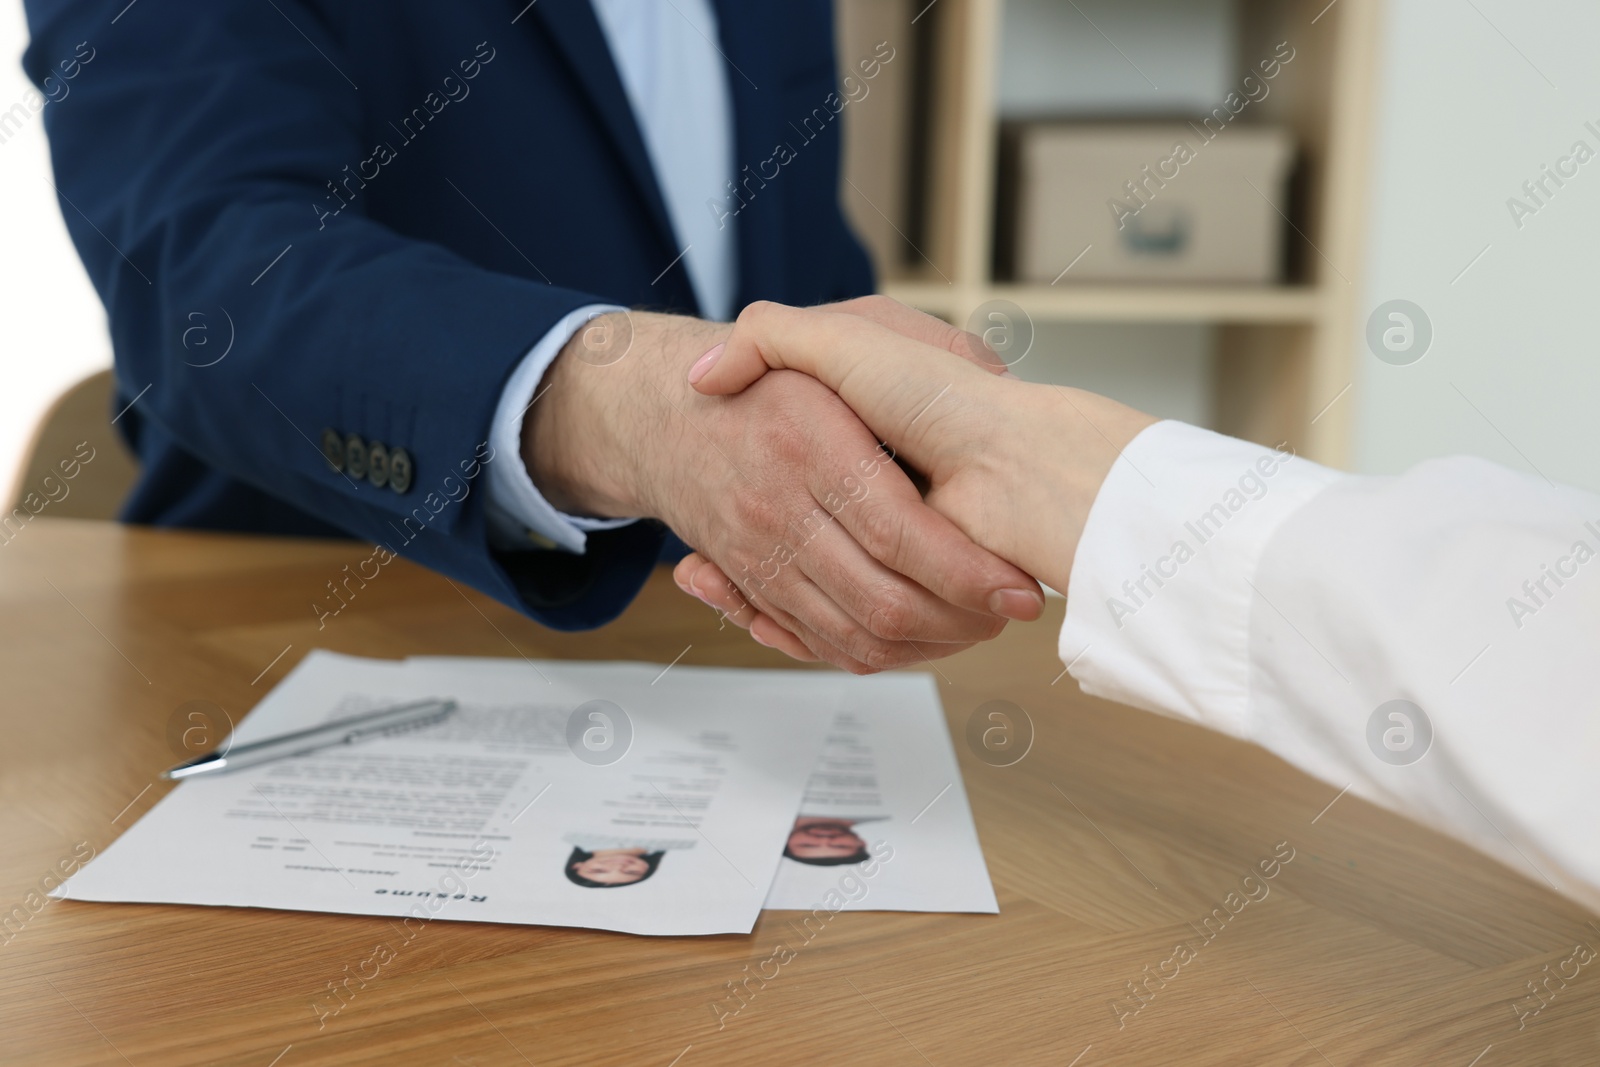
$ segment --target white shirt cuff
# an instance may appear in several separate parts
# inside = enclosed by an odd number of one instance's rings
[[[1168,420],[1147,428],[1125,449],[1096,496],[1071,568],[1067,611],[1059,646],[1062,659],[1085,692],[1245,737],[1250,686],[1249,637],[1254,575],[1266,543],[1285,519],[1343,474],[1296,457],[1284,446],[1274,450]]]
[[[499,550],[515,550],[560,548],[579,555],[586,550],[586,532],[623,527],[636,519],[605,519],[568,515],[551,505],[534,484],[521,458],[521,438],[525,414],[537,399],[535,394],[547,369],[565,345],[589,320],[601,314],[626,310],[616,305],[594,304],[578,308],[561,319],[532,348],[511,375],[501,395],[491,424],[490,439],[495,459],[488,464],[487,511],[490,541]]]

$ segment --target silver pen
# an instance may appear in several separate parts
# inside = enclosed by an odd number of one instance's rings
[[[395,734],[440,722],[455,712],[457,705],[453,700],[429,699],[353,716],[271,738],[235,746],[226,743],[220,748],[164,771],[162,777],[175,780],[205,773],[239,769],[278,759],[302,755],[317,750]]]

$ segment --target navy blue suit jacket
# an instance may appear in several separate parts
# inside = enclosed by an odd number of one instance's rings
[[[661,553],[667,532],[654,522],[589,536],[589,553],[494,552],[486,541],[484,456],[493,410],[507,377],[535,341],[569,311],[597,300],[695,314],[697,305],[642,140],[589,0],[143,0],[26,0],[32,39],[23,64],[36,84],[92,53],[45,116],[64,217],[109,316],[123,426],[144,467],[123,518],[138,523],[304,535],[348,535],[383,544],[563,630],[601,625],[624,609]],[[837,87],[828,0],[760,4],[715,0],[735,115],[735,162],[751,174],[784,143],[794,154],[774,180],[748,180],[738,218],[739,306],[759,298],[806,305],[870,292],[870,267],[837,206],[839,122],[814,118]],[[404,495],[344,476],[325,460],[317,442],[327,427],[409,450],[414,484]]]

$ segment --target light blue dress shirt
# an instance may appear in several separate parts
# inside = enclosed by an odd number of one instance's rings
[[[733,227],[720,222],[706,201],[721,202],[727,182],[733,178],[732,109],[725,62],[717,45],[718,25],[709,0],[591,0],[647,150],[703,316],[723,320],[732,316],[738,278],[737,251]],[[571,337],[596,315],[623,308],[598,303],[577,309],[555,325],[530,351],[508,379],[492,421],[490,439],[496,459],[488,465],[488,512],[491,540],[500,549],[559,548],[582,554],[588,531],[620,527],[634,520],[570,516],[553,507],[537,489],[520,458],[523,421],[548,367]]]

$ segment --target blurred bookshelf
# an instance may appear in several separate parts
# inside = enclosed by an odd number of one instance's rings
[[[1053,285],[996,278],[1001,122],[1001,78],[1015,79],[1016,26],[1006,27],[1006,0],[837,0],[841,76],[886,40],[896,53],[870,85],[873,103],[846,111],[842,204],[875,259],[882,292],[961,326],[994,300],[1015,304],[1042,330],[1073,324],[1195,323],[1210,332],[1210,364],[1202,407],[1212,428],[1270,445],[1287,442],[1302,454],[1337,467],[1348,463],[1361,257],[1379,0],[1211,0],[1219,19],[1208,40],[1224,40],[1217,66],[1235,80],[1284,40],[1296,51],[1266,95],[1239,121],[1288,129],[1294,138],[1296,162],[1288,198],[1278,209],[1286,224],[1282,282],[1261,284],[1074,281],[1067,270]],[[1128,41],[1107,36],[1107,5],[1061,3],[1045,21],[1050,31],[1082,35],[1073,47],[1103,46],[1107,63],[1134,66]],[[1172,0],[1126,0],[1121,9],[1149,8],[1148,19],[1191,17]],[[1040,38],[1036,23],[1024,39],[1031,61],[1068,51],[1067,42]],[[1121,119],[1113,93],[1096,113],[1074,115],[1088,121]],[[1162,117],[1182,117],[1193,108],[1168,103]],[[1011,0],[1034,10],[1055,0]],[[1209,46],[1201,33],[1191,51]]]

